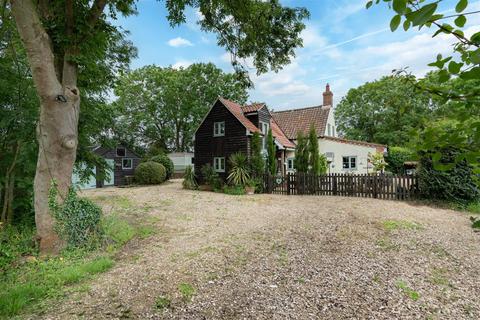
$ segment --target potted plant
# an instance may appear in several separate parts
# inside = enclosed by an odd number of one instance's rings
[[[257,183],[254,179],[251,179],[247,180],[245,187],[246,194],[251,195],[253,195],[254,194],[256,189]]]

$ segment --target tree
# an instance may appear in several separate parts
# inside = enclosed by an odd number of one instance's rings
[[[274,141],[273,135],[271,129],[269,129],[267,136],[267,142],[266,140],[267,148],[267,168],[268,172],[272,175],[275,175],[277,172],[276,148]]]
[[[319,149],[318,140],[317,134],[315,128],[312,123],[310,127],[310,129],[308,139],[309,165],[310,173],[315,175],[319,175],[323,172],[322,163],[320,157],[320,153]]]
[[[350,89],[347,94],[335,108],[335,116],[339,131],[343,132],[346,138],[350,139],[380,143],[390,145],[405,146],[409,141],[412,135],[412,130],[424,127],[425,120],[430,118],[435,106],[430,103],[430,95],[426,93],[416,92],[414,83],[410,82],[407,76],[387,76],[375,81],[366,83],[357,88]]]
[[[374,172],[379,172],[383,173],[384,170],[387,165],[384,158],[383,153],[379,152],[375,152],[373,153],[369,153],[368,158],[368,162],[372,164]]]
[[[390,27],[393,33],[403,21],[403,27],[406,32],[410,27],[433,28],[433,38],[443,33],[455,40],[455,44],[450,47],[454,50],[450,56],[445,57],[440,54],[436,55],[436,60],[428,65],[438,68],[438,76],[437,81],[433,83],[425,79],[420,79],[415,86],[421,91],[431,93],[444,103],[454,102],[456,106],[451,119],[453,121],[449,127],[449,134],[438,129],[445,128],[442,124],[429,124],[429,128],[422,134],[424,138],[420,147],[429,152],[436,155],[433,159],[434,165],[440,167],[445,164],[440,162],[440,157],[437,150],[453,147],[461,150],[455,158],[450,157],[454,164],[464,161],[477,166],[480,161],[480,141],[479,137],[480,117],[471,117],[468,109],[478,109],[480,89],[463,83],[464,82],[480,80],[480,31],[470,34],[466,29],[467,19],[480,13],[476,11],[468,11],[468,0],[458,0],[454,14],[439,13],[439,1],[422,1],[384,0],[396,12],[390,23]],[[453,88],[449,85],[444,86],[451,78],[455,78],[458,85]],[[373,3],[380,4],[379,0],[366,2],[367,10]],[[397,70],[397,74],[407,74],[406,69]],[[442,136],[443,140],[438,140],[438,134]]]
[[[404,163],[407,161],[413,161],[417,160],[417,156],[415,152],[408,148],[402,147],[397,147],[393,146],[388,148],[388,152],[385,158],[387,165],[386,169],[394,174],[401,174],[401,175],[405,174],[405,170]]]
[[[251,151],[250,164],[251,170],[253,177],[257,178],[262,176],[265,172],[265,161],[262,152],[262,140],[260,134],[256,132],[252,134],[251,145]]]
[[[40,113],[38,127],[39,150],[34,184],[37,233],[40,239],[40,249],[44,252],[56,252],[62,244],[54,230],[54,220],[48,209],[48,190],[53,179],[58,182],[59,199],[65,199],[68,191],[78,143],[78,122],[80,111],[79,75],[86,73],[85,80],[94,83],[98,80],[92,70],[99,70],[92,67],[107,54],[107,46],[118,37],[118,30],[112,23],[120,13],[125,16],[134,13],[134,0],[56,1],[40,0],[36,6],[32,0],[10,0],[11,11],[26,52],[37,94],[40,100]],[[242,74],[241,66],[237,60],[251,57],[258,73],[279,69],[290,60],[296,47],[301,45],[300,33],[305,27],[301,21],[309,15],[304,8],[283,8],[277,0],[265,2],[251,0],[242,2],[223,0],[215,1],[213,5],[209,0],[167,0],[168,20],[173,27],[184,22],[186,6],[197,7],[204,18],[199,22],[203,30],[217,32],[219,45],[226,48],[232,54],[234,67]],[[108,67],[114,69],[123,56],[120,52]],[[107,4],[109,9],[103,12]]]
[[[302,132],[299,132],[297,138],[297,142],[295,154],[295,167],[297,171],[298,172],[303,173],[307,173],[308,171],[309,162],[308,151],[308,142],[304,136]]]
[[[162,68],[155,66],[146,66],[121,76],[115,88],[115,93],[118,98],[114,104],[119,110],[115,128],[115,132],[119,139],[127,141],[132,144],[156,145],[167,151],[175,151],[182,152],[191,150],[194,132],[218,96],[221,96],[244,104],[248,96],[246,85],[233,74],[224,72],[211,63],[206,64],[200,63],[192,65],[185,69]]]

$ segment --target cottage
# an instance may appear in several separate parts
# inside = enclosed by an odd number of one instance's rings
[[[316,129],[320,152],[326,156],[329,165],[328,172],[333,173],[367,173],[373,170],[372,166],[368,161],[368,154],[378,152],[386,152],[386,146],[368,142],[349,140],[339,137],[334,117],[333,106],[333,95],[328,84],[323,95],[323,104],[318,106],[274,112],[270,112],[264,103],[259,103],[243,106],[229,100],[220,97],[213,105],[195,132],[194,155],[195,171],[200,175],[200,168],[206,164],[211,164],[221,177],[225,178],[229,170],[228,157],[235,152],[244,152],[249,156],[252,134],[259,131],[263,140],[263,149],[266,154],[266,136],[269,130],[272,130],[276,147],[277,166],[279,173],[294,172],[296,167],[294,163],[296,140],[299,133],[308,134],[312,124]]]
[[[295,144],[288,139],[278,125],[265,104],[262,103],[243,106],[229,100],[220,97],[213,105],[195,132],[194,151],[194,159],[195,169],[201,180],[200,171],[201,167],[210,163],[222,178],[226,178],[229,168],[228,159],[231,154],[238,152],[242,152],[246,154],[250,154],[251,138],[254,132],[259,132],[263,138],[263,149],[266,154],[266,135],[271,127],[277,150],[277,157],[279,164],[279,168],[283,168],[288,152],[294,152]]]
[[[108,167],[106,168],[107,174],[105,179],[100,179],[99,171],[94,167],[94,176],[90,177],[88,181],[84,182],[81,182],[79,173],[76,169],[72,176],[72,184],[81,189],[98,188],[106,186],[119,186],[127,184],[126,177],[135,175],[134,174],[135,169],[140,162],[140,157],[134,152],[123,146],[118,146],[114,148],[99,147],[93,148],[94,153],[104,158]]]
[[[316,129],[320,152],[326,156],[329,165],[328,170],[329,173],[352,173],[361,174],[372,172],[373,168],[372,164],[368,162],[368,155],[377,152],[385,153],[388,148],[384,145],[362,141],[350,140],[339,137],[335,121],[333,106],[333,94],[328,83],[323,94],[323,105],[304,108],[300,108],[275,112],[271,112],[274,118],[290,140],[296,143],[297,136],[301,131],[304,135],[308,135],[312,123]],[[289,153],[287,161],[287,171],[293,172],[295,170],[294,165],[294,153]]]

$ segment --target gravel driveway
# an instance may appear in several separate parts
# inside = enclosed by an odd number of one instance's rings
[[[230,196],[216,193],[182,190],[178,180],[160,186],[129,188],[109,188],[86,191],[85,195],[104,206],[105,210],[122,212],[132,220],[149,222],[155,232],[148,237],[131,241],[119,255],[116,266],[93,281],[87,292],[72,293],[63,303],[41,316],[50,319],[103,319],[124,318],[147,319],[480,319],[480,234],[472,232],[467,215],[459,212],[384,200],[319,196],[278,196],[274,195]]]

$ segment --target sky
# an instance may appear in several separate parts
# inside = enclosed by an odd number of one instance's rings
[[[278,73],[272,72],[257,76],[254,68],[250,64],[249,68],[254,87],[249,93],[249,101],[266,102],[271,109],[282,110],[318,105],[322,103],[322,94],[328,82],[334,94],[334,103],[338,103],[348,90],[390,74],[393,69],[406,68],[418,77],[433,69],[427,66],[439,53],[450,55],[454,40],[452,36],[442,35],[432,38],[432,30],[415,28],[405,32],[401,26],[394,34],[389,30],[389,23],[393,13],[384,3],[372,6],[369,10],[365,9],[366,0],[281,0],[283,5],[291,7],[306,7],[310,13],[310,18],[305,21],[306,27],[302,33],[303,47],[296,50],[296,57]],[[232,72],[230,56],[223,48],[218,46],[215,34],[202,32],[196,22],[202,17],[194,8],[187,8],[187,22],[180,26],[172,28],[166,19],[167,13],[164,0],[140,0],[137,5],[138,15],[118,19],[117,24],[130,32],[128,37],[138,49],[138,58],[130,65],[133,69],[152,64],[163,67],[172,66],[176,68],[185,67],[193,63],[211,62],[227,72]],[[480,30],[480,14],[470,16],[466,29],[467,35]],[[453,14],[457,0],[443,0],[440,4],[440,13]],[[480,10],[480,1],[471,1],[467,11]]]

